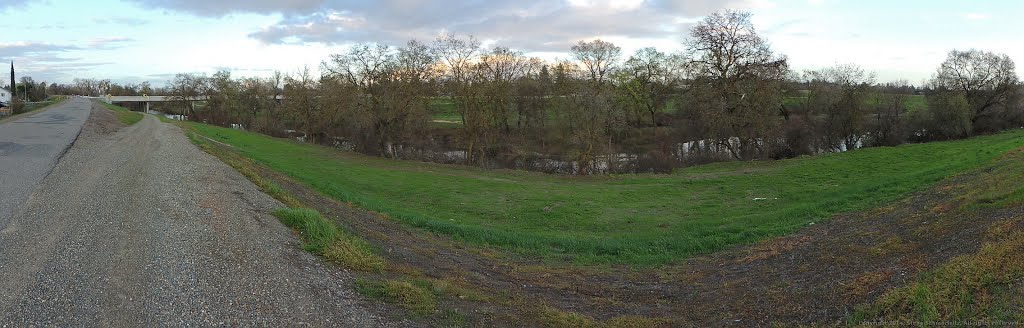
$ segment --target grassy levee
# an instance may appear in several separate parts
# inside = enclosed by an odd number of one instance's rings
[[[118,120],[124,125],[129,126],[139,122],[144,118],[143,114],[139,112],[135,112],[123,107],[118,106],[110,104],[103,103],[103,106],[114,112]]]
[[[907,284],[887,291],[872,303],[861,307],[850,316],[850,324],[867,325],[872,322],[885,322],[918,323],[924,325],[957,322],[963,323],[976,322],[991,325],[1011,325],[1024,320],[1024,259],[1021,255],[1024,250],[1024,186],[1019,182],[1024,181],[1024,146],[1002,157],[1000,162],[989,167],[971,183],[955,186],[958,196],[945,202],[947,208],[930,218],[930,222],[953,221],[968,221],[981,231],[980,247],[975,251],[961,255],[918,275]]]
[[[864,149],[847,153],[777,161],[719,163],[678,170],[672,175],[631,175],[575,177],[506,170],[485,170],[468,167],[383,159],[246,132],[195,123],[186,123],[191,129],[207,137],[232,146],[243,155],[331,197],[383,214],[406,224],[472,243],[494,246],[527,255],[586,264],[609,263],[646,266],[670,263],[692,256],[791,233],[810,224],[819,223],[838,213],[868,209],[900,198],[950,176],[983,165],[1010,150],[1024,145],[1024,130],[959,141]]]

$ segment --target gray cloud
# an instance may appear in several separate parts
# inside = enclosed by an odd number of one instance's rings
[[[207,17],[215,17],[236,13],[282,14],[281,22],[251,33],[250,37],[272,44],[305,43],[339,44],[362,41],[396,44],[412,39],[429,40],[444,32],[473,35],[481,39],[499,40],[501,44],[527,51],[565,51],[574,41],[601,36],[616,36],[634,38],[657,38],[683,34],[686,27],[679,19],[698,17],[723,8],[743,8],[748,6],[748,0],[646,0],[634,8],[616,7],[607,0],[593,0],[589,6],[573,6],[566,0],[528,0],[506,1],[480,0],[290,0],[225,1],[211,0],[130,0],[145,6],[152,6]]]
[[[80,47],[67,45],[59,45],[37,42],[17,42],[13,43],[0,43],[0,58],[23,57],[33,55],[42,55],[77,50],[81,49]]]
[[[45,2],[47,1],[27,0],[3,0],[0,4],[0,12],[2,12],[9,8],[22,7],[30,3],[35,2]]]
[[[161,8],[206,17],[218,17],[238,13],[259,13],[263,14],[280,13],[306,13],[315,11],[325,5],[326,0],[249,0],[245,1],[227,0],[129,0],[144,8]]]

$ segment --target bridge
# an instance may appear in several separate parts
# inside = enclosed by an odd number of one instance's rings
[[[151,96],[147,95],[139,96],[114,96],[108,95],[106,96],[98,97],[98,99],[107,103],[112,104],[138,103],[143,104],[144,112],[150,112],[150,104],[156,102],[164,102],[181,101],[181,98],[170,96]],[[209,98],[205,96],[188,99],[191,101],[204,101]]]
[[[182,101],[182,98],[173,96],[151,96],[147,95],[137,96],[116,96],[106,95],[108,96],[99,97],[100,100],[111,104],[120,103],[122,104],[127,103],[139,103],[143,104],[145,112],[150,112],[150,104],[156,102],[169,102]],[[208,100],[209,96],[200,96],[196,97],[189,97],[187,101],[204,101]],[[282,100],[284,96],[278,95],[274,97],[278,101]]]

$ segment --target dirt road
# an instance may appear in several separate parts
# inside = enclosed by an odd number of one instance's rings
[[[78,140],[9,222],[0,228],[0,325],[93,326],[235,325],[286,326],[389,326],[369,309],[374,304],[361,301],[352,291],[352,277],[300,249],[292,232],[267,213],[283,205],[264,194],[237,172],[193,146],[178,128],[148,116],[138,124],[115,131],[113,114],[95,106]]]

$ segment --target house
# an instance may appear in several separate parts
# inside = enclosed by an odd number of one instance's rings
[[[4,88],[0,88],[0,107],[8,107],[12,99],[12,93]]]

